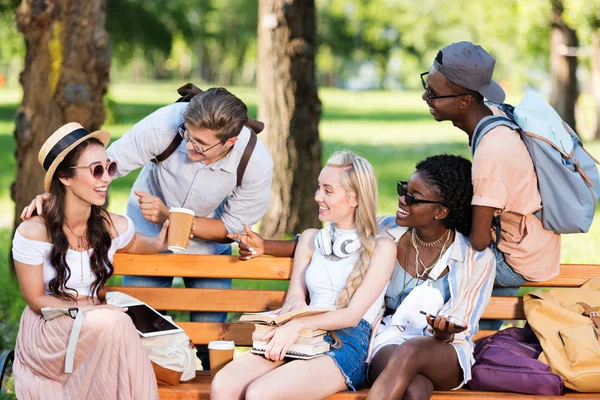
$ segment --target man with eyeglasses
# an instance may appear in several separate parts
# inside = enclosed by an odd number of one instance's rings
[[[127,205],[127,214],[134,222],[137,231],[150,235],[157,235],[168,216],[169,207],[186,207],[196,212],[194,238],[190,240],[187,252],[198,254],[231,254],[231,242],[227,237],[228,233],[243,232],[243,224],[255,224],[262,218],[269,205],[273,166],[271,157],[262,141],[245,125],[248,121],[247,107],[240,99],[223,88],[211,88],[197,95],[188,103],[175,103],[164,107],[149,115],[108,148],[111,159],[119,160],[118,176],[123,176],[138,168],[143,167],[133,186]],[[126,276],[123,284],[130,286],[147,286],[170,287],[173,278]],[[231,288],[231,279],[219,279],[184,278],[185,287],[198,288]],[[192,312],[191,321],[224,322],[227,314]],[[152,161],[167,148],[177,133],[184,138],[176,149],[168,158],[157,163]],[[238,182],[238,169],[247,146],[251,144],[254,135],[255,146],[247,163],[242,182]],[[208,360],[206,356],[202,358],[204,369],[208,369]]]
[[[472,247],[480,252],[489,246],[495,254],[497,263],[494,296],[514,296],[521,285],[529,281],[543,281],[558,275],[560,266],[560,235],[543,228],[542,223],[533,213],[541,208],[541,199],[533,163],[525,145],[518,132],[502,125],[494,128],[481,138],[473,158],[472,175],[474,189],[471,238]],[[501,87],[491,79],[496,61],[481,47],[468,42],[457,42],[440,50],[429,71],[420,74],[424,92],[421,98],[428,104],[431,115],[438,121],[449,121],[468,135],[470,146],[473,134],[482,119],[490,115],[506,116],[504,112],[492,103],[500,104],[504,102],[505,94]],[[500,324],[492,321],[482,321],[481,329],[497,329]],[[492,102],[486,104],[484,98]]]

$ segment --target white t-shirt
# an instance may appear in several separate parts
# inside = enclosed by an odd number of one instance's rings
[[[305,274],[305,281],[309,293],[311,306],[331,306],[336,305],[338,296],[345,287],[349,276],[350,275],[359,256],[359,251],[357,251],[349,257],[336,260],[332,260],[325,257],[319,248],[316,248]],[[375,302],[372,304],[363,317],[368,323],[373,324],[382,308],[384,301],[384,296],[387,288],[387,284]],[[349,231],[336,229],[333,237]]]
[[[12,253],[14,260],[31,265],[38,265],[43,263],[43,273],[45,293],[50,295],[49,282],[56,277],[56,270],[51,264],[49,258],[53,244],[45,242],[28,239],[19,234],[17,229],[13,241]],[[91,286],[95,279],[90,267],[90,255],[93,250],[78,252],[68,248],[66,255],[66,262],[71,271],[71,275],[65,285],[65,290],[75,295],[94,296],[91,292]],[[135,233],[134,229],[134,225],[130,218],[126,216],[128,224],[127,230],[113,239],[108,254],[109,260],[112,262],[114,255],[116,251],[126,246],[132,239]]]

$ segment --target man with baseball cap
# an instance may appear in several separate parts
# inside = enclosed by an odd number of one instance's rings
[[[497,263],[494,295],[510,296],[517,293],[519,286],[529,281],[542,281],[557,275],[560,267],[560,235],[544,229],[541,221],[532,214],[541,208],[541,199],[532,160],[518,132],[502,125],[489,131],[480,141],[473,157],[472,176],[474,191],[470,240],[474,248],[480,251],[489,246],[494,251]],[[504,103],[505,92],[492,78],[496,60],[480,46],[467,42],[458,42],[447,46],[439,51],[430,69],[421,75],[424,92],[421,98],[428,104],[431,115],[438,121],[449,121],[467,134],[471,145],[472,135],[483,118],[490,115],[506,115],[495,103]],[[493,225],[494,217],[501,215],[501,233],[498,243]],[[480,326],[490,329],[499,326],[486,323]]]

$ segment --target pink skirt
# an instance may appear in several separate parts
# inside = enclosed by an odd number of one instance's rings
[[[130,319],[125,313],[106,309],[99,309],[86,313],[76,349],[72,374],[65,373],[65,359],[67,346],[74,320],[68,316],[47,320],[26,307],[22,315],[15,351],[14,370],[16,397],[21,400],[36,399],[158,399],[158,392],[156,380],[151,364],[142,346],[139,336]]]

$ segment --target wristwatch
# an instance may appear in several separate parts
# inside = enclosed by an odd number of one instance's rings
[[[68,307],[69,316],[74,319],[77,317],[79,310],[79,308],[77,307],[70,307],[69,309]]]

